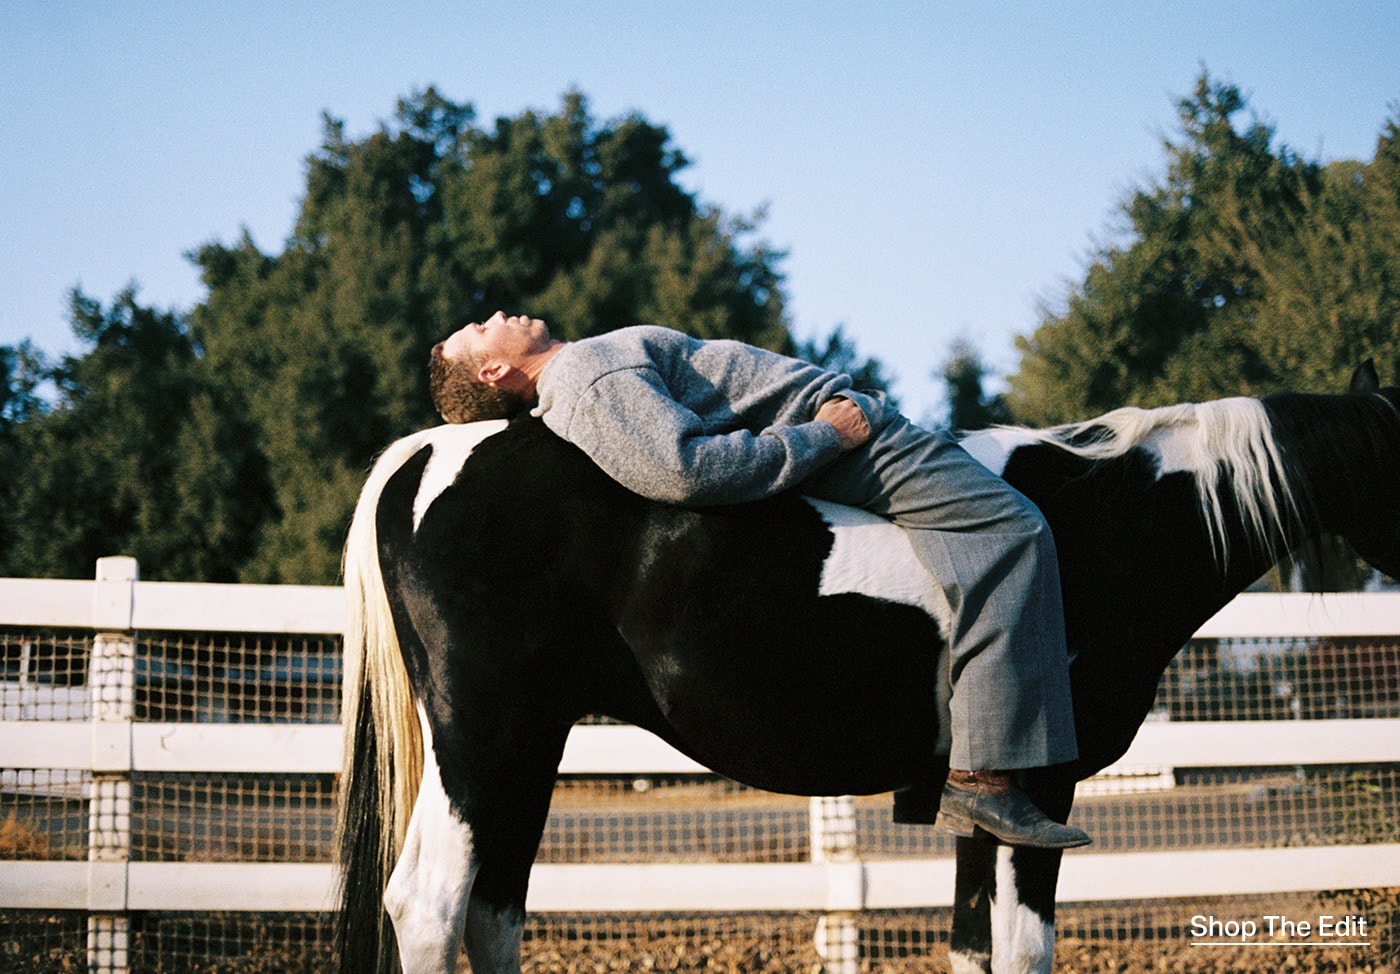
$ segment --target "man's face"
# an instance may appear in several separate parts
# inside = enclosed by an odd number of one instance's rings
[[[502,362],[509,365],[519,365],[524,358],[550,348],[551,339],[548,327],[542,320],[518,316],[506,316],[499,311],[484,322],[467,324],[442,342],[442,358],[449,363],[465,360]]]

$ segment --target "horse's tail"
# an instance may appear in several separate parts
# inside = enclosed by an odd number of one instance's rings
[[[421,445],[420,437],[412,436],[393,443],[378,460],[360,494],[344,549],[343,570],[347,609],[344,643],[342,722],[344,736],[337,844],[342,873],[336,939],[342,971],[395,971],[392,931],[382,904],[382,894],[402,845],[422,774],[423,742],[379,561],[376,522],[380,494],[386,482]]]

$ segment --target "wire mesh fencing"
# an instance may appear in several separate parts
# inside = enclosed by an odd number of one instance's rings
[[[1400,763],[1165,768],[1152,788],[1085,795],[1073,816],[1097,841],[1075,857],[1124,852],[1380,845],[1400,843]],[[539,863],[799,863],[812,859],[813,819],[807,799],[764,793],[708,774],[568,776],[557,784]],[[124,854],[133,863],[330,863],[333,844],[335,781],[333,773],[135,772],[123,778]],[[1392,638],[1194,640],[1162,680],[1154,713],[1171,722],[1357,720],[1400,717],[1400,643]],[[151,631],[134,634],[132,721],[145,723],[333,725],[339,718],[340,649],[334,635]],[[132,971],[317,971],[330,969],[329,914],[313,912],[151,911],[132,915],[119,933],[94,925],[87,909],[0,909],[0,970],[87,971],[104,943]],[[1274,957],[1192,944],[1191,918],[1261,916],[1269,912],[1367,917],[1372,940],[1367,948],[1295,950],[1293,969],[1344,969],[1395,961],[1396,890],[1063,905],[1058,913],[1060,970],[1212,970],[1245,963],[1264,971]],[[549,914],[532,915],[524,935],[527,971],[810,971],[822,964],[812,939],[820,914],[768,912]],[[82,863],[95,853],[91,814],[103,776],[81,768],[0,767],[0,860]],[[0,703],[5,721],[87,722],[93,719],[93,633],[81,629],[0,628]],[[903,972],[945,969],[949,910],[864,911],[854,922],[860,970]],[[889,795],[855,800],[856,854],[864,860],[952,857],[952,841],[932,829],[894,825]]]

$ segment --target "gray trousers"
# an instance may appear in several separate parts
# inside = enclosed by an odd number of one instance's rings
[[[953,612],[950,652],[952,767],[966,771],[1039,767],[1073,760],[1077,756],[1058,566],[1052,535],[1043,515],[1027,498],[973,459],[949,435],[920,429],[882,403],[875,402],[870,441],[846,453],[802,484],[801,492],[820,499],[859,507],[887,518],[905,529],[918,558],[944,589]],[[860,397],[863,408],[873,401]]]

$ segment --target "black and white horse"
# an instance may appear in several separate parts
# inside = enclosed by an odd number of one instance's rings
[[[745,506],[700,511],[650,502],[624,491],[538,420],[425,429],[390,446],[363,490],[347,543],[344,571],[352,615],[346,636],[346,770],[342,783],[342,963],[347,970],[393,965],[388,912],[405,972],[452,971],[463,943],[476,974],[517,971],[527,886],[569,726],[586,714],[606,714],[650,730],[714,771],[762,789],[809,795],[863,794],[941,785],[939,663],[947,610],[897,528],[862,512],[785,496]],[[1343,535],[1374,567],[1400,576],[1400,389],[1380,389],[1368,362],[1346,396],[1287,395],[1111,413],[1097,420],[1045,432],[1002,430],[969,437],[968,450],[1039,504],[1053,528],[1061,561],[1080,757],[1077,763],[1026,775],[1025,787],[1049,814],[1066,819],[1076,783],[1122,756],[1152,704],[1160,674],[1198,626],[1302,539],[1322,531]],[[951,953],[956,971],[1050,971],[1058,852],[1004,848],[980,835],[959,841]]]

